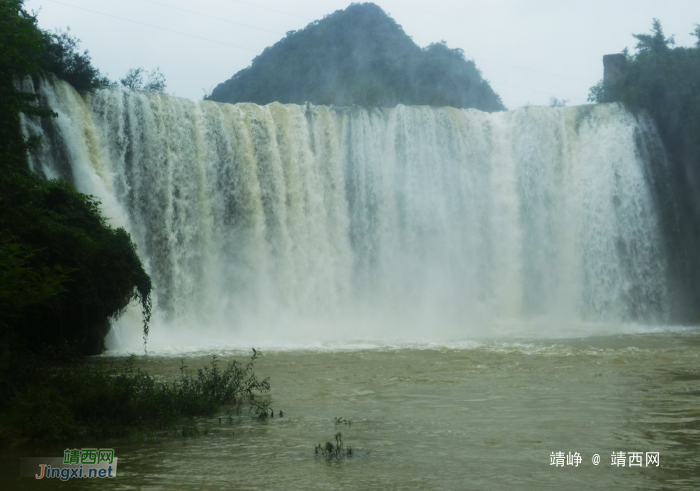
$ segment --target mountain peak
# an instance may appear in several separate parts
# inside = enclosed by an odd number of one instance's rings
[[[216,87],[208,99],[220,102],[251,102],[259,104],[274,102],[301,104],[305,102],[328,105],[345,106],[354,104],[368,106],[422,105],[468,107],[489,111],[504,110],[500,98],[482,78],[473,61],[465,59],[461,49],[450,49],[444,42],[432,44],[423,49],[416,45],[399,24],[374,3],[353,3],[344,10],[339,10],[307,25],[303,30],[287,32],[286,37],[264,51],[254,59],[251,65]]]

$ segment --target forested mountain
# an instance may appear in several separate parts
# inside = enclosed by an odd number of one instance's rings
[[[423,105],[474,108],[486,111],[505,110],[500,98],[482,77],[474,62],[466,59],[461,49],[450,49],[444,42],[432,44],[421,50],[397,23],[378,6],[372,3],[354,3],[344,10],[339,10],[316,21],[299,31],[290,31],[284,38],[255,58],[251,66],[238,72],[230,79],[216,87],[207,99],[220,102],[249,102],[264,104],[276,101],[283,103],[306,103],[342,106],[355,104],[367,106]]]

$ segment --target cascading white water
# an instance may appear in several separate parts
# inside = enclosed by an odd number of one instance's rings
[[[562,327],[572,322],[660,321],[667,315],[666,264],[658,218],[645,172],[644,147],[656,134],[617,104],[561,108],[531,107],[495,114],[449,108],[403,107],[376,109],[285,105],[223,104],[187,100],[154,93],[102,90],[81,98],[66,82],[42,82],[41,92],[60,117],[52,123],[24,120],[28,136],[52,128],[32,163],[36,172],[73,179],[79,191],[98,196],[114,225],[128,228],[154,282],[156,311],[151,337],[163,341],[189,333],[188,343],[213,343],[237,339],[297,339],[434,338],[475,334],[490,336],[532,320]],[[138,339],[139,320],[134,321],[134,339]],[[117,342],[128,343],[128,333]]]

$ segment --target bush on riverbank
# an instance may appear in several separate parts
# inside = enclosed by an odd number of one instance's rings
[[[58,441],[84,434],[96,437],[122,436],[138,432],[168,430],[181,418],[211,415],[225,406],[231,407],[231,412],[239,412],[245,407],[258,413],[253,397],[255,393],[264,393],[270,390],[269,378],[259,381],[253,371],[253,364],[259,355],[256,351],[246,364],[234,360],[222,368],[217,357],[194,374],[183,364],[180,377],[172,382],[159,382],[152,376],[134,367],[134,357],[128,358],[118,370],[107,366],[102,362],[79,363],[77,358],[69,359],[44,355],[44,364],[35,358],[15,368],[14,375],[21,374],[21,378],[2,380],[7,392],[12,392],[12,396],[0,403],[0,439],[15,441],[25,440]]]

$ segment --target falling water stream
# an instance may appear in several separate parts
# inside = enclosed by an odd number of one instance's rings
[[[212,354],[240,358],[252,346],[264,348],[257,371],[272,378],[271,402],[286,415],[263,422],[242,415],[228,425],[214,418],[197,421],[213,431],[199,438],[85,442],[91,446],[113,446],[119,458],[119,477],[108,482],[68,481],[67,487],[103,486],[118,489],[503,489],[680,488],[700,485],[697,451],[700,440],[698,331],[669,325],[672,315],[668,255],[650,181],[666,164],[653,124],[615,104],[559,108],[529,107],[502,113],[427,107],[366,108],[197,102],[154,93],[102,90],[81,97],[66,83],[42,81],[39,90],[59,116],[54,122],[24,119],[26,135],[44,134],[44,147],[30,159],[34,172],[75,182],[79,191],[98,196],[111,224],[129,230],[154,284],[155,306],[147,357],[138,357],[138,366],[165,379],[176,375],[181,357],[194,367]],[[105,358],[118,362],[126,352],[143,352],[137,308],[113,323]],[[339,415],[353,422],[341,428],[344,441],[357,450],[352,458],[328,461],[314,456],[313,447],[333,438]],[[660,467],[612,467],[611,453],[660,452]],[[552,451],[582,455],[579,467],[549,465]],[[26,449],[62,455],[63,448]]]

